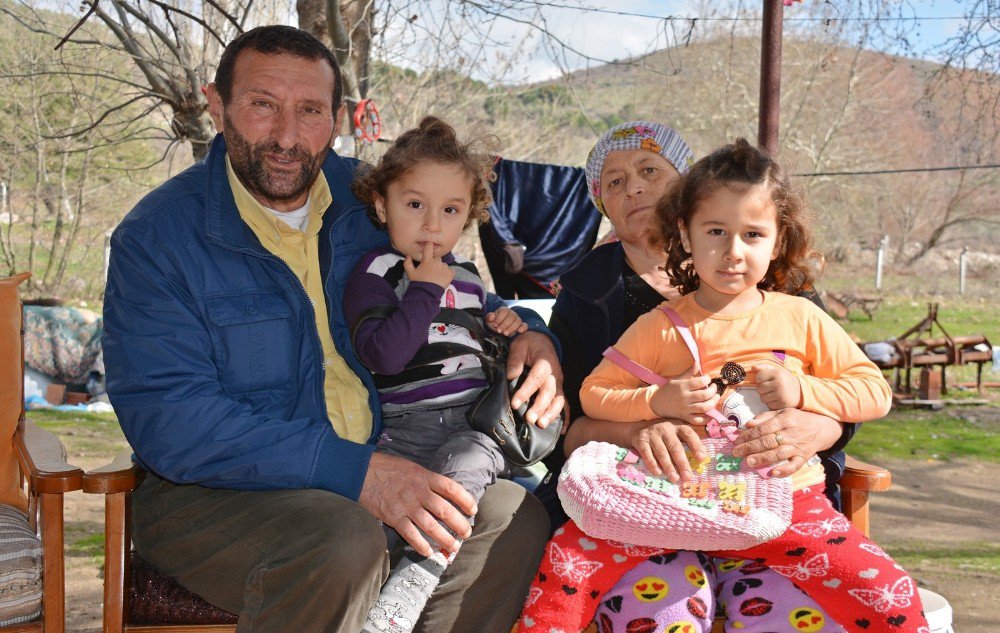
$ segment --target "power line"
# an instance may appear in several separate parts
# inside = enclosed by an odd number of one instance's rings
[[[706,17],[675,15],[658,15],[609,9],[568,5],[551,2],[533,3],[533,5],[541,4],[547,7],[622,16],[671,21],[675,20],[688,22],[707,21],[762,21],[763,17],[755,16],[710,16]],[[841,18],[836,17],[796,16],[782,18],[787,22],[799,21],[803,22],[814,21],[818,22],[851,21],[875,22],[882,21],[929,21],[982,19],[989,16],[967,15],[959,16],[894,16],[850,17]]]
[[[886,174],[914,173],[927,172],[956,171],[979,169],[996,169],[1000,168],[1000,164],[982,164],[984,165],[948,166],[941,167],[919,168],[889,169],[883,170],[820,172],[791,174],[795,177],[843,176],[875,175]]]

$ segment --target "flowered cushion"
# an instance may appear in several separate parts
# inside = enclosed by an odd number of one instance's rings
[[[0,504],[0,626],[25,622],[38,618],[41,613],[42,583],[41,575],[42,563],[42,550],[40,541],[29,525],[27,517],[23,512],[10,506]]]

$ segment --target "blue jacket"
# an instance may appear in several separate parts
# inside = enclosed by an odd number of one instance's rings
[[[319,254],[327,301],[330,331],[338,351],[366,386],[374,424],[367,445],[338,438],[328,419],[324,393],[323,356],[313,310],[302,284],[286,264],[263,247],[240,216],[225,172],[225,140],[217,135],[206,158],[143,197],[113,233],[104,311],[105,327],[103,340],[109,396],[139,463],[169,481],[235,489],[317,488],[358,499],[381,423],[378,396],[371,378],[354,353],[343,311],[343,288],[351,270],[364,253],[388,243],[386,232],[376,229],[349,188],[357,162],[330,153],[322,167],[333,197],[319,236]],[[494,295],[488,309],[502,305]]]

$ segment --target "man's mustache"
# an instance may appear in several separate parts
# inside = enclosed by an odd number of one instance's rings
[[[312,161],[314,157],[298,145],[287,149],[281,147],[276,141],[264,141],[255,145],[254,154],[261,155],[265,153],[276,155],[281,158],[302,161],[300,162],[308,163]]]

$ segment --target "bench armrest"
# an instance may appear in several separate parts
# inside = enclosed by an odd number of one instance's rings
[[[887,469],[862,462],[848,455],[846,459],[845,471],[839,482],[842,488],[847,488],[855,490],[874,491],[883,491],[888,490],[891,484],[891,473]]]
[[[60,494],[81,489],[83,470],[66,462],[66,452],[60,440],[54,434],[39,427],[31,421],[21,420],[14,438],[14,449],[23,472],[30,478],[31,489],[41,494]]]
[[[83,489],[85,493],[100,494],[112,494],[130,492],[138,486],[139,480],[139,470],[132,461],[132,449],[127,449],[117,455],[114,461],[104,466],[89,471],[83,475]]]

